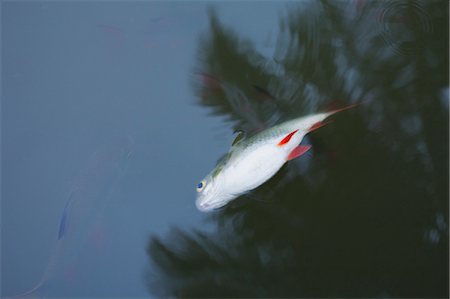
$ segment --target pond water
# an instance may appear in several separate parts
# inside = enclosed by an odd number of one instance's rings
[[[448,209],[449,171],[448,1],[377,2],[364,1],[240,2],[2,2],[2,182],[1,205],[1,296],[47,297],[448,297]],[[202,213],[195,208],[195,186],[230,148],[235,130],[243,130],[250,135],[288,119],[355,103],[360,106],[333,116],[332,123],[308,135],[303,143],[313,145],[309,153],[286,164],[271,180],[216,212]]]

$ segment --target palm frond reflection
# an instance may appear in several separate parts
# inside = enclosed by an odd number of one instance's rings
[[[338,118],[333,124],[311,135],[310,140],[314,148],[313,156],[287,165],[272,179],[246,197],[209,216],[209,221],[216,226],[215,232],[172,230],[165,239],[154,236],[149,240],[148,253],[152,266],[146,277],[150,293],[163,297],[435,297],[448,296],[448,105],[441,99],[448,87],[448,36],[444,24],[448,23],[448,2],[419,2],[433,26],[434,30],[423,35],[423,28],[404,26],[416,44],[413,54],[404,55],[382,41],[383,31],[371,29],[380,22],[376,15],[387,9],[385,2],[349,2],[319,1],[288,7],[288,13],[280,22],[280,31],[274,57],[264,57],[250,41],[241,39],[237,33],[225,27],[213,11],[210,16],[210,31],[199,42],[199,80],[195,86],[200,105],[210,108],[215,115],[227,116],[231,123],[230,134],[235,128],[253,133],[282,120],[322,109],[335,100],[347,103],[366,101],[365,105]]]

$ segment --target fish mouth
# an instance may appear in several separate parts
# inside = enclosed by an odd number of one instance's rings
[[[211,212],[218,209],[222,208],[230,202],[235,197],[227,193],[223,193],[215,188],[211,188],[213,189],[205,190],[197,194],[197,198],[195,204],[198,210],[202,212]],[[211,185],[210,187],[215,187]]]
[[[212,208],[211,210],[211,206],[210,204],[206,202],[202,202],[196,201],[196,206],[199,211],[204,212],[208,212],[213,210]]]
[[[202,212],[210,212],[224,207],[229,201],[222,201],[224,200],[216,201],[217,200],[212,201],[208,201],[202,200],[199,198],[198,198],[195,203],[198,210]]]
[[[226,205],[226,203],[212,203],[196,201],[196,206],[199,211],[204,212],[211,212],[215,210],[219,209]]]

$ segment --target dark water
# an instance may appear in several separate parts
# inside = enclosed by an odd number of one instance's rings
[[[204,3],[200,2],[72,3],[2,3],[2,285],[1,296],[12,296],[37,287],[31,295],[51,297],[155,297],[448,297],[448,244],[449,150],[448,1],[357,1]],[[361,102],[360,106],[334,116],[332,123],[308,135],[304,142],[313,146],[309,154],[287,163],[276,176],[257,189],[213,213],[199,213],[194,206],[196,184],[229,148],[235,129],[253,133],[294,117]]]
[[[217,227],[213,232],[176,228],[165,236],[153,236],[147,246],[152,272],[148,277],[149,290],[159,296],[198,297],[448,297],[448,28],[447,2],[351,2],[322,1],[289,5],[289,11],[280,17],[281,30],[277,35],[274,56],[263,56],[253,43],[240,36],[239,29],[223,22],[214,9],[210,14],[210,30],[199,43],[199,66],[208,75],[197,89],[199,104],[208,107],[217,115],[226,115],[230,120],[230,129],[256,130],[296,115],[312,113],[329,105],[363,102],[360,107],[336,117],[332,124],[311,134],[309,141],[313,146],[313,155],[287,164],[273,179],[253,192],[253,196],[208,216],[208,220]]]

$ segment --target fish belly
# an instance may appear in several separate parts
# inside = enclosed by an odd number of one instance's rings
[[[276,174],[286,161],[286,158],[288,154],[285,149],[272,144],[268,144],[253,148],[250,148],[241,154],[239,158],[232,162],[226,170],[226,185],[231,194],[239,195],[255,188],[259,186]]]

